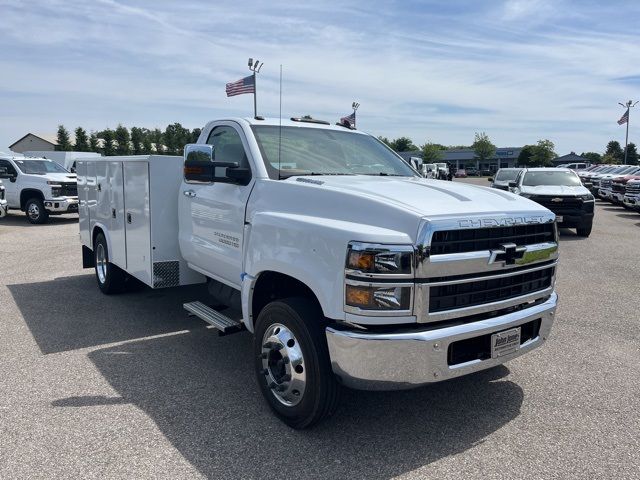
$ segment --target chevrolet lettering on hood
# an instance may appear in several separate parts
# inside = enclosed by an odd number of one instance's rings
[[[465,219],[457,221],[460,228],[480,228],[503,227],[532,224],[536,224],[545,223],[550,221],[541,216],[522,216],[518,217],[485,218],[477,219]]]

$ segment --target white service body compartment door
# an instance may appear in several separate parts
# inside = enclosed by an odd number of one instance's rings
[[[91,245],[90,222],[88,204],[88,188],[86,185],[87,162],[78,161],[76,166],[79,207],[79,221],[80,239],[82,244],[93,249],[92,243]]]
[[[111,243],[110,261],[123,269],[127,269],[126,247],[124,197],[124,187],[123,162],[112,162],[107,162],[108,194],[108,205],[109,227]]]
[[[152,285],[151,266],[151,240],[150,217],[149,184],[149,168],[147,162],[123,162],[124,170],[124,207],[125,214],[124,218],[126,237],[126,250],[127,272],[148,285]]]

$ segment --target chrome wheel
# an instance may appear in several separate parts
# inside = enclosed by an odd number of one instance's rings
[[[293,406],[299,403],[303,397],[306,386],[306,368],[303,355],[298,341],[291,330],[281,324],[276,323],[269,326],[265,332],[262,343],[262,352],[260,356],[262,360],[263,373],[268,386],[276,399],[286,406]]]
[[[34,202],[33,202],[29,204],[28,208],[27,213],[32,220],[37,220],[40,216],[40,209],[38,205]]]
[[[107,274],[107,262],[105,249],[102,243],[98,243],[96,247],[95,257],[96,267],[96,273],[101,284],[105,283]]]

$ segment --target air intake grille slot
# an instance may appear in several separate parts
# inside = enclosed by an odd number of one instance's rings
[[[432,313],[474,306],[506,300],[549,288],[552,284],[552,279],[555,267],[521,274],[486,280],[480,280],[463,283],[430,287],[429,302],[429,312]]]
[[[553,223],[540,224],[520,225],[505,227],[438,231],[434,232],[431,243],[430,254],[435,255],[478,251],[495,249],[506,243],[514,243],[519,246],[553,241],[555,233]]]

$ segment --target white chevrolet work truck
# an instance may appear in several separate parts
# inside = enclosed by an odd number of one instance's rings
[[[263,395],[277,416],[294,428],[307,428],[335,410],[341,386],[373,390],[405,389],[442,381],[502,364],[543,344],[551,332],[557,298],[554,287],[558,257],[558,240],[554,214],[537,203],[510,193],[478,186],[424,179],[384,144],[368,134],[305,117],[288,120],[234,119],[209,122],[196,144],[186,145],[184,158],[165,156],[114,157],[78,160],[80,232],[84,268],[94,268],[99,288],[106,294],[121,291],[132,276],[154,289],[207,282],[209,295],[184,305],[186,309],[226,334],[247,329],[254,337],[255,372]]]
[[[67,213],[77,213],[78,209],[77,186],[76,176],[54,161],[44,158],[38,158],[10,156],[0,156],[0,179],[4,180],[7,208],[24,211],[29,222],[35,224],[41,224],[46,223],[50,215],[57,215]]]

